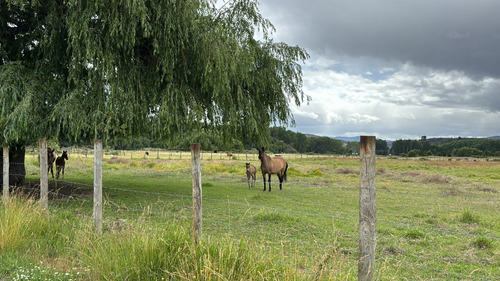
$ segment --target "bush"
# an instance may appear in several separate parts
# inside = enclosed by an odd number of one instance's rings
[[[409,157],[416,157],[421,156],[421,151],[419,150],[413,149],[415,150],[410,150],[407,155]]]
[[[466,157],[483,156],[483,152],[481,150],[474,148],[466,147],[462,147],[452,152],[453,156],[460,157]]]

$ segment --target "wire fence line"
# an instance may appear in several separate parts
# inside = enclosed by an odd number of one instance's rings
[[[324,248],[333,248],[347,254],[357,254],[359,251],[351,249],[328,244],[313,242],[283,235],[275,232],[264,231],[232,224],[211,218],[205,218],[204,221],[218,225],[228,226],[231,229],[237,229],[242,231],[246,231],[262,235],[275,237],[297,243]],[[394,261],[406,264],[410,266],[414,266],[449,275],[477,280],[492,280],[490,279],[468,275],[421,264],[409,261],[398,259],[379,253],[378,258],[388,259]],[[267,206],[251,205],[214,198],[204,198],[204,200],[209,200],[217,202],[226,203],[245,207],[269,209],[279,211],[285,211],[310,216],[319,216],[317,214],[271,207]],[[114,191],[129,192],[144,194],[156,195],[189,199],[188,196],[171,193],[151,192],[134,190],[121,188],[103,187],[103,188]],[[126,210],[116,204],[112,206],[120,211],[131,211],[140,213],[157,214],[162,216],[178,218],[178,215],[157,211],[135,208],[126,206]],[[89,202],[91,201],[79,196],[62,195],[52,191],[50,193],[55,196],[62,196],[72,200]],[[66,181],[64,182],[88,187],[92,185]],[[448,233],[448,231],[438,231],[437,229],[425,228],[425,230],[430,230],[444,233]],[[398,225],[406,227],[416,227],[416,226],[397,224]],[[449,234],[462,235],[468,235],[460,233],[451,233]],[[329,217],[333,217],[328,215],[319,215],[320,216]],[[469,235],[474,237],[476,235]],[[493,238],[497,240],[499,238]]]
[[[378,188],[377,192],[391,193],[415,196],[426,197],[443,198],[458,199],[470,201],[499,202],[500,202],[500,199],[478,197],[472,196],[462,196],[450,194],[440,194],[424,193],[405,191],[400,191],[383,188]],[[314,188],[333,189],[351,190],[356,191],[361,188],[358,186],[344,186],[332,184],[333,185],[327,185],[310,183],[288,182],[283,182],[282,184],[284,188],[288,186],[291,187]],[[237,182],[245,183],[248,181],[244,178],[232,178],[216,176],[205,176],[202,178],[209,181],[226,182],[236,183]],[[152,172],[140,173],[137,174],[151,176],[176,177],[186,179],[186,173],[174,173]],[[8,175],[23,177],[27,174],[21,174],[11,173]],[[263,181],[259,179],[255,182],[263,185]],[[89,187],[93,187],[93,185],[88,185]],[[492,190],[496,190],[493,187]]]
[[[203,200],[219,202],[251,208],[257,208],[268,209],[276,211],[284,211],[310,216],[334,218],[332,215],[325,215],[292,210],[283,209],[267,206],[251,205],[238,202],[233,202],[216,198],[211,198],[203,197]],[[381,222],[393,226],[398,226],[411,228],[415,228],[454,235],[474,237],[483,237],[494,240],[500,240],[498,237],[488,237],[471,234],[466,234],[431,228],[425,228],[408,224],[403,224],[387,222]],[[136,192],[146,194],[161,196],[179,197],[188,199],[190,197],[188,196],[171,193],[151,192],[111,187],[102,187],[106,189],[124,192]],[[323,247],[325,245],[293,238],[293,241],[319,246]],[[351,187],[333,186],[334,188],[351,189],[359,189],[359,187]],[[140,209],[130,207],[126,210],[136,211],[139,213]],[[249,232],[252,229],[239,226],[236,227]],[[273,235],[286,239],[287,236],[274,233]],[[267,235],[270,235],[271,232],[258,232],[254,230],[254,232]],[[465,276],[470,277],[471,276],[451,272],[455,275],[465,277]],[[480,198],[474,198],[477,199],[489,202],[492,200]],[[422,196],[434,196],[436,195],[424,194],[419,194]],[[225,224],[224,222],[214,221],[218,224]],[[166,215],[162,212],[154,212],[156,213]],[[341,219],[349,220],[350,219],[341,217]],[[489,280],[480,278],[476,280]],[[92,185],[88,184],[86,185],[92,188]],[[378,190],[386,191],[383,188]],[[236,179],[233,181],[242,181],[237,179]],[[434,269],[431,267],[426,267],[429,269]],[[178,177],[183,175],[174,175]],[[444,196],[448,198],[452,196]],[[463,199],[465,197],[457,197]],[[306,183],[301,185],[306,186]],[[405,194],[409,193],[399,192]],[[215,178],[217,181],[219,178]],[[409,195],[415,195],[414,193]],[[466,196],[465,199],[469,199]],[[407,263],[409,262],[403,261],[401,261]],[[439,269],[435,270],[439,272]],[[418,266],[418,264],[413,264]]]
[[[202,200],[215,202],[248,208],[272,210],[278,212],[283,212],[302,215],[312,217],[319,217],[338,220],[349,221],[357,221],[358,218],[352,217],[352,214],[343,213],[334,215],[330,214],[321,214],[287,209],[275,207],[230,201],[224,199],[212,198],[204,196]],[[412,229],[416,229],[435,232],[450,235],[478,238],[483,238],[500,241],[499,237],[477,234],[463,233],[450,230],[442,229],[402,223],[385,221],[379,219],[377,222],[385,225]],[[103,189],[114,191],[127,192],[150,195],[173,197],[179,198],[187,200],[191,200],[191,196],[173,193],[155,192],[122,188],[103,186]],[[92,188],[94,185],[60,180],[56,182],[87,187]],[[72,196],[58,193],[51,191],[51,195],[57,195],[69,198],[78,198],[78,196]]]
[[[225,222],[211,218],[205,218],[204,221],[218,225],[226,226],[230,229],[237,229],[246,232],[251,232],[256,234],[274,237],[287,240],[291,242],[304,244],[317,247],[326,248],[332,248],[342,252],[342,253],[355,254],[360,253],[355,249],[351,249],[334,245],[308,241],[284,235],[274,232],[258,230],[254,228],[245,227],[235,224]],[[471,275],[467,275],[422,264],[394,258],[383,254],[379,252],[379,258],[387,259],[409,265],[427,269],[447,275],[451,275],[463,278],[468,278],[476,280],[492,280],[486,278],[476,277]],[[292,210],[283,209],[265,206],[251,205],[234,202],[218,199],[208,198],[204,198],[204,200],[210,200],[218,202],[247,207],[258,208],[273,209],[271,210],[285,211],[307,215],[318,215],[305,212],[296,212]],[[390,225],[394,225],[406,227],[413,227],[426,230],[442,232],[447,234],[460,235],[475,237],[485,237],[483,236],[459,233],[445,230],[441,231],[437,229],[419,227],[405,224],[395,224],[389,223]],[[154,192],[145,192],[141,191],[140,193],[171,196],[174,194],[169,194]],[[133,190],[118,188],[104,188],[108,189],[129,192],[138,192]],[[143,209],[129,208],[127,210],[144,213],[147,212]],[[147,211],[149,213],[164,215],[167,215],[165,213],[156,211]],[[500,238],[492,237],[486,237],[486,238],[498,240]],[[173,195],[177,197],[184,197],[186,196]],[[413,257],[418,260],[418,257]],[[332,217],[327,215],[326,215],[326,217]]]
[[[138,159],[167,159],[171,160],[180,159],[189,159],[191,151],[185,150],[150,148],[136,150],[115,150],[107,149],[103,150],[104,156],[113,157],[119,157]],[[376,155],[377,159],[391,159],[427,161],[439,161],[443,162],[458,161],[472,161],[479,162],[500,161],[500,158],[495,156],[491,157],[458,157],[436,156],[408,157],[393,155]],[[223,160],[240,159],[245,158],[249,160],[258,160],[258,153],[256,150],[240,151],[209,151],[203,150],[201,153],[202,160]],[[286,158],[295,159],[322,158],[332,158],[359,159],[359,154],[348,155],[344,154],[321,154],[309,152],[303,153],[286,153],[272,153],[275,155],[280,155]],[[67,150],[73,154],[79,154],[89,158],[93,157],[93,148],[89,147],[69,147],[65,148],[60,148],[57,150]],[[37,146],[28,146],[26,150],[26,154],[36,156],[40,153]]]

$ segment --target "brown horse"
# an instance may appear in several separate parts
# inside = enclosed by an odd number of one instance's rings
[[[62,179],[64,180],[65,161],[66,160],[68,160],[67,150],[63,150],[63,154],[59,157],[58,156],[55,162],[56,162],[56,171],[57,171],[56,175],[56,179],[59,179],[59,176],[62,170]]]
[[[55,149],[53,149],[49,147],[47,147],[47,163],[48,173],[51,172],[52,176],[53,179],[54,177],[53,168],[53,164],[56,158]],[[38,154],[38,160],[40,163],[40,157]]]
[[[288,164],[285,159],[280,156],[276,156],[272,158],[265,153],[265,149],[263,147],[259,152],[259,158],[261,162],[261,169],[263,177],[264,185],[264,192],[266,189],[266,180],[265,175],[268,174],[269,190],[271,192],[271,174],[277,174],[280,182],[280,190],[282,190],[282,182],[287,180],[286,171],[287,173]]]
[[[248,184],[248,188],[250,188],[250,177],[252,180],[252,186],[255,187],[256,177],[256,167],[255,167],[249,163],[246,163],[246,171]]]

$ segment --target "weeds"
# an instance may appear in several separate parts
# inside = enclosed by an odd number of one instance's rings
[[[479,223],[479,217],[470,210],[468,209],[467,209],[463,211],[461,216],[460,217],[460,222],[468,224],[475,224]]]
[[[489,239],[481,237],[478,237],[472,244],[472,246],[479,249],[492,249],[493,247],[493,242]]]

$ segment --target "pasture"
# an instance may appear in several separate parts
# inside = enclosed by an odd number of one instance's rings
[[[230,156],[205,152],[202,156],[203,216],[203,240],[209,245],[236,245],[235,249],[244,248],[259,264],[252,269],[254,280],[279,278],[293,280],[357,280],[359,199],[359,158],[283,155],[288,162],[288,181],[283,183],[283,190],[279,191],[277,175],[272,176],[273,192],[264,192],[259,160],[252,154],[235,154]],[[496,159],[481,160],[469,159],[399,159],[377,158],[376,197],[377,219],[376,280],[496,280],[500,279],[500,161]],[[188,241],[192,220],[192,193],[191,164],[189,153],[169,152],[156,153],[107,151],[103,160],[104,232],[105,237],[120,237],[138,225],[153,232],[157,229],[171,229],[174,221],[177,228],[186,229]],[[90,153],[67,153],[65,181],[50,181],[51,198],[49,202],[50,216],[67,219],[78,230],[80,224],[91,225],[92,216],[93,160]],[[92,254],[83,250],[66,250],[86,242],[75,238],[82,235],[61,227],[62,244],[50,253],[40,252],[33,248],[43,248],[35,243],[29,246],[30,257],[14,251],[4,252],[0,264],[0,277],[17,272],[11,264],[25,264],[31,268],[41,262],[55,270],[70,272],[71,278],[85,280],[105,275],[97,271],[114,270],[113,276],[132,276],[118,273],[121,267],[113,268],[104,253],[102,260],[90,262],[84,258],[74,259],[75,255],[83,254],[91,260]],[[147,269],[155,273],[148,280],[176,279],[187,280],[249,280],[248,276],[234,275],[234,269],[219,268],[215,263],[210,264],[206,262],[171,276],[160,268]],[[27,181],[39,181],[38,161],[35,155],[26,155]],[[248,161],[258,168],[256,187],[248,188],[245,165]],[[132,252],[123,253],[122,259],[138,259]],[[86,273],[75,275],[75,269],[85,268]],[[33,237],[39,242],[48,237]],[[107,252],[105,245],[100,251]],[[240,252],[233,249],[229,253]]]

